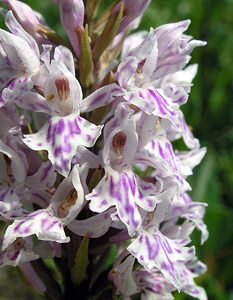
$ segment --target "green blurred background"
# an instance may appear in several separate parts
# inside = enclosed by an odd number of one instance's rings
[[[232,102],[233,94],[233,0],[223,0],[219,1],[207,0],[172,0],[168,1],[160,0],[153,0],[143,19],[140,28],[146,29],[170,22],[174,22],[188,18],[192,21],[188,33],[198,39],[206,40],[208,43],[206,47],[194,50],[192,63],[199,63],[199,72],[195,79],[188,103],[183,108],[188,122],[193,129],[193,134],[200,139],[202,145],[208,148],[207,154],[201,165],[194,170],[194,175],[190,180],[193,188],[192,195],[194,200],[207,202],[208,206],[205,219],[210,233],[209,240],[201,247],[199,240],[199,233],[194,234],[194,240],[200,259],[208,265],[208,272],[197,280],[198,284],[204,286],[210,300],[233,300],[233,217],[233,106]],[[14,268],[5,268],[0,273],[0,300],[16,299],[16,290],[19,299],[32,299],[32,295],[27,295],[22,286],[14,276]],[[28,0],[27,3],[44,15],[48,24],[62,35],[62,30],[59,24],[59,16],[57,7],[48,0],[37,1],[33,0]],[[174,299],[183,300],[192,298],[177,294]],[[5,287],[4,279],[10,276],[9,283],[11,289]],[[102,0],[102,7],[106,6],[113,1]]]

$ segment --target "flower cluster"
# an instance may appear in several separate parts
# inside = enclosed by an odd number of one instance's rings
[[[191,189],[187,179],[204,156],[206,149],[201,147],[188,126],[180,107],[187,102],[193,79],[197,71],[197,65],[187,65],[193,48],[207,44],[184,34],[190,24],[189,20],[163,25],[148,32],[138,32],[127,36],[128,32],[137,27],[150,0],[120,0],[109,7],[96,19],[99,1],[86,1],[84,6],[83,0],[60,0],[57,4],[60,10],[61,22],[69,39],[69,44],[65,44],[38,13],[34,11],[26,4],[16,0],[3,0],[9,9],[4,16],[9,32],[0,28],[0,62],[1,66],[0,81],[0,162],[1,166],[0,185],[0,216],[4,231],[0,256],[0,266],[10,265],[19,266],[30,282],[43,294],[47,288],[46,283],[38,276],[31,261],[47,258],[59,260],[64,254],[63,242],[67,244],[66,249],[73,247],[72,240],[77,239],[81,242],[87,237],[94,243],[104,239],[106,247],[117,249],[117,257],[111,265],[107,277],[116,294],[128,299],[139,293],[142,300],[155,299],[173,300],[172,292],[179,290],[201,300],[207,299],[204,290],[195,284],[194,278],[205,271],[205,265],[197,260],[190,236],[195,228],[201,231],[201,243],[205,242],[209,234],[203,220],[206,204],[192,201],[188,193]],[[173,141],[183,139],[183,150],[175,150]],[[88,281],[94,283],[90,273]]]

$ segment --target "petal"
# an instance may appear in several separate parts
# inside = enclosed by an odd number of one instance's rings
[[[158,46],[156,34],[155,30],[150,29],[150,31],[142,43],[137,46],[137,47],[130,51],[128,55],[132,56],[137,58],[139,62],[145,61],[142,67],[142,75],[144,75],[146,80],[148,80],[156,67],[158,55]]]
[[[21,216],[22,210],[22,205],[14,189],[6,187],[0,190],[0,215],[9,220],[15,217],[20,216]]]
[[[157,172],[157,175],[161,173],[162,177],[176,175],[180,174],[181,170],[182,169],[178,159],[175,154],[173,150],[172,144],[164,137],[162,136],[158,136],[160,137],[155,138],[144,147],[144,151],[138,152],[135,159],[136,162],[145,164],[155,168]]]
[[[167,215],[167,219],[172,218],[179,217],[184,218],[192,222],[195,226],[195,227],[201,231],[201,243],[203,244],[208,238],[208,233],[207,226],[204,224],[203,220],[205,212],[205,208],[207,207],[207,203],[197,202],[192,202],[187,203],[179,201],[172,203],[171,210],[169,214]]]
[[[82,146],[78,146],[78,150],[76,154],[73,158],[72,160],[72,164],[79,164],[81,165],[85,163],[88,163],[89,168],[93,168],[94,169],[98,168],[102,161],[101,162],[101,158],[89,150]]]
[[[3,251],[0,252],[0,267],[7,265],[17,266],[22,264],[26,262],[29,262],[35,260],[39,258],[39,256],[35,254],[32,250],[31,245],[32,247],[30,240],[26,239],[24,240],[18,239],[12,244]]]
[[[33,85],[30,78],[27,76],[22,76],[18,78],[13,78],[10,82],[2,91],[0,103],[0,107],[1,107],[7,104],[13,103],[17,103],[20,107],[24,107],[22,103],[23,95],[32,89]],[[27,109],[27,107],[28,103],[26,98],[25,108]]]
[[[19,267],[25,278],[29,281],[33,288],[35,290],[39,293],[42,294],[46,292],[46,286],[42,280],[38,275],[30,263],[23,263],[22,265],[21,263]]]
[[[161,197],[162,185],[160,181],[157,181],[156,184],[144,181],[138,177],[137,178],[138,186],[140,197],[141,202],[137,204],[142,207],[144,210],[149,212],[154,210],[157,204],[164,200],[164,197]]]
[[[169,77],[169,81],[174,83],[177,84],[179,83],[180,84],[182,83],[186,85],[191,84],[196,74],[198,69],[198,65],[197,64],[194,64],[190,65],[184,69],[180,71],[174,73]]]
[[[14,127],[19,127],[20,125],[20,120],[18,114],[18,112],[14,104],[3,107],[0,110],[0,125],[1,139],[3,140],[5,135],[7,135],[10,129]]]
[[[133,24],[138,18],[137,26],[133,27],[134,30],[137,27],[140,20],[145,10],[146,10],[150,3],[150,0],[139,0],[136,2],[133,0],[124,0],[124,8],[127,13],[123,18],[118,33],[123,32],[127,29],[132,29]],[[119,8],[119,6],[118,4],[114,10],[114,13],[118,12]]]
[[[19,22],[27,31],[32,33],[36,32],[39,24],[39,17],[37,14],[37,12],[33,11],[30,6],[20,1],[14,0],[3,0],[3,2],[7,5],[9,9],[13,11],[14,14]],[[11,29],[11,27],[8,28],[13,32]]]
[[[92,238],[97,238],[103,236],[109,229],[112,223],[111,215],[113,211],[112,209],[105,211],[87,219],[81,220],[73,220],[68,226],[69,229],[76,234],[80,236],[84,236],[87,235]]]
[[[136,57],[130,56],[128,57],[126,57],[119,65],[117,71],[117,77],[120,87],[125,88],[129,87],[134,84],[135,79],[134,77],[136,73],[138,66],[139,62],[140,62]]]
[[[55,169],[64,176],[67,177],[70,171],[72,158],[73,158],[77,151],[78,146],[92,147],[101,133],[102,126],[97,126],[87,121],[74,113],[67,116],[62,117],[58,116],[54,116],[42,127],[40,131],[34,134],[30,135],[26,135],[23,140],[26,145],[30,148],[34,150],[47,150],[49,158],[53,165]]]
[[[205,290],[202,288],[196,285],[196,284],[193,279],[196,276],[191,272],[190,271],[188,267],[190,266],[182,265],[181,266],[182,273],[183,279],[183,286],[181,290],[187,294],[197,299],[202,300],[207,300],[207,296]]]
[[[73,168],[69,176],[62,181],[59,185],[56,191],[51,200],[50,208],[53,210],[54,214],[61,218],[63,225],[66,225],[76,218],[76,217],[82,209],[84,205],[84,190],[80,179],[85,171],[77,165],[73,167]]]
[[[144,231],[127,247],[129,252],[137,258],[140,264],[147,270],[152,270],[155,268],[162,272],[165,278],[179,290],[183,285],[181,273],[181,268],[177,262],[182,261],[188,261],[193,252],[192,247],[189,255],[189,249],[181,246],[179,244],[177,241],[169,239],[162,234],[158,231],[152,234],[148,232]]]
[[[18,105],[17,106],[25,109],[30,111],[41,112],[45,113],[49,115],[51,114],[51,111],[49,106],[45,98],[37,93],[31,91],[27,91],[23,93],[16,97],[15,95],[14,97],[16,101],[14,102]]]
[[[40,58],[44,63],[45,67],[46,65],[47,70],[49,70],[51,61],[51,52],[53,48],[53,46],[48,44],[43,44],[42,47],[43,51],[40,56]]]
[[[39,64],[39,58],[38,60],[39,54],[39,50],[38,46],[36,42],[32,37],[31,35],[26,32],[16,19],[13,14],[12,11],[8,11],[7,15],[6,13],[5,21],[6,25],[14,35],[18,36],[26,41],[30,47],[34,52],[35,53],[35,57],[37,57],[37,64]],[[27,17],[28,19],[28,16]]]
[[[54,60],[58,62],[58,61],[62,61],[69,71],[75,76],[75,70],[74,59],[71,51],[67,48],[61,45],[57,47],[56,46],[54,53]]]
[[[113,268],[110,272],[108,276],[109,280],[113,281],[114,284],[116,288],[116,294],[119,295],[119,294],[123,295],[125,300],[126,299],[125,297],[130,296],[137,293],[138,289],[136,284],[133,278],[133,268],[135,260],[134,256],[129,255],[124,261],[119,264],[114,264]]]
[[[25,181],[25,185],[30,188],[36,190],[46,190],[52,187],[53,187],[54,184],[56,179],[56,174],[54,169],[50,161],[49,161],[42,163],[42,164],[40,168],[39,168],[37,172],[30,176],[27,176],[26,180]]]
[[[147,31],[143,30],[144,31],[141,31],[131,34],[124,39],[121,55],[121,57],[124,58],[127,56],[129,56],[130,51],[132,50],[140,44],[142,43],[145,38],[147,34]]]
[[[70,238],[66,237],[61,220],[54,216],[51,211],[45,209],[41,209],[36,211],[21,219],[16,220],[10,225],[7,228],[4,236],[2,248],[5,249],[10,245],[18,238],[22,237],[23,238],[30,236],[34,234],[41,240],[50,241],[55,241],[59,243],[64,243],[69,242]]]
[[[183,32],[187,30],[191,22],[189,19],[182,21],[174,23],[171,23],[160,26],[157,28],[156,29],[157,37],[159,45],[160,50],[165,50],[171,46],[175,41],[181,37]],[[163,56],[163,52],[161,53]]]
[[[154,80],[164,76],[168,74],[171,74],[181,69],[187,64],[191,57],[189,55],[195,46],[203,46],[207,43],[201,41],[191,40],[191,38],[182,33],[189,28],[190,20],[186,20],[180,22],[163,25],[159,27],[155,30],[158,42],[159,55],[157,67],[152,77]]]
[[[191,130],[187,124],[185,120],[184,116],[182,112],[180,112],[179,120],[180,124],[180,131],[181,135],[183,138],[186,145],[189,149],[195,149],[200,147],[200,145],[199,140],[194,137],[191,131]]]
[[[26,172],[25,166],[23,162],[21,157],[11,148],[5,144],[0,140],[0,152],[4,153],[11,161],[11,166],[13,175],[15,178],[17,182],[23,182],[26,176],[27,170]]]
[[[123,93],[122,89],[116,84],[111,84],[100,88],[95,91],[84,99],[83,99],[81,103],[80,110],[82,112],[89,112],[95,109],[106,105],[113,102],[113,100],[117,97],[122,95]]]
[[[166,99],[162,96],[161,91],[149,89],[148,90],[144,89],[137,89],[137,90],[130,92],[125,93],[124,98],[127,101],[131,104],[132,104],[140,108],[141,110],[150,115],[152,114],[156,116],[158,116],[162,118],[169,119],[171,122],[176,124],[176,114],[177,116],[176,110],[168,103]]]
[[[158,271],[154,271],[150,272],[147,271],[142,268],[137,268],[134,272],[135,280],[137,284],[142,291],[142,295],[141,300],[172,300],[174,299],[171,293],[171,292],[175,290],[175,288],[164,278],[163,274]]]
[[[193,174],[193,168],[200,164],[201,160],[202,160],[206,153],[206,149],[204,146],[203,148],[191,150],[193,151],[188,151],[177,152],[177,156],[180,162],[180,165],[182,169],[184,175],[188,176]]]
[[[141,219],[136,202],[140,202],[139,195],[137,188],[136,178],[132,171],[126,171],[120,173],[112,169],[108,168],[105,175],[98,185],[93,189],[92,193],[88,194],[86,197],[86,199],[91,201],[89,206],[92,211],[102,213],[100,212],[106,211],[109,207],[114,206],[116,207],[119,218],[124,223],[128,230],[130,236],[133,236],[138,229],[140,228],[141,224]]]
[[[11,63],[18,67],[18,66],[21,62],[24,67],[25,67],[29,75],[33,75],[37,73],[39,71],[39,67],[40,63],[38,58],[34,51],[33,51],[28,43],[23,39],[22,38],[8,32],[4,30],[0,29],[0,40],[2,44],[3,49],[6,51],[8,58],[9,58]]]
[[[37,205],[41,208],[47,208],[50,203],[51,199],[51,193],[47,192],[42,190],[30,189],[23,187],[21,191],[19,192],[17,188],[17,193],[24,204],[25,204],[26,206],[28,201],[31,205],[33,203]]]

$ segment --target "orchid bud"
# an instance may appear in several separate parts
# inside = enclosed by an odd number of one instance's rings
[[[77,55],[79,55],[80,49],[79,44],[78,37],[76,32],[81,28],[83,28],[84,16],[84,5],[82,0],[61,0],[60,3],[60,8],[61,22],[66,32],[69,37],[71,44]]]
[[[35,12],[31,9],[31,7],[24,3],[20,1],[14,0],[4,0],[4,2],[8,7],[11,11],[12,10],[15,16],[18,21],[24,28],[26,30],[30,33],[32,34],[36,32],[40,23]]]
[[[84,5],[82,0],[61,0],[60,3],[60,7],[61,21],[66,31],[74,31],[78,28],[83,26],[84,18]]]

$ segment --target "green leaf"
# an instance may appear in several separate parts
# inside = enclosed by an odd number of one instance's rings
[[[73,282],[77,285],[79,285],[87,276],[87,274],[86,273],[89,262],[88,257],[89,237],[87,234],[83,239],[77,252],[75,259],[74,265],[71,271],[71,274]]]

